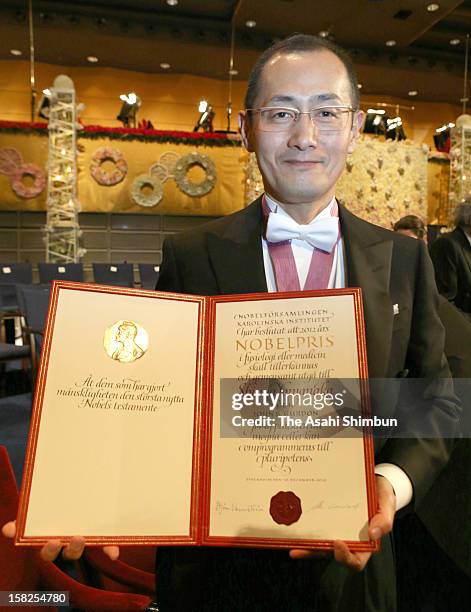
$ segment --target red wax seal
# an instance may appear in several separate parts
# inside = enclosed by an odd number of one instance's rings
[[[295,495],[292,491],[280,491],[270,499],[270,514],[275,522],[279,524],[290,525],[298,521],[302,513],[301,502],[300,498]]]

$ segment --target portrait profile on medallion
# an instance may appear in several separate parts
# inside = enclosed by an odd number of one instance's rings
[[[103,343],[105,351],[111,359],[124,363],[129,363],[138,359],[144,355],[148,348],[149,344],[149,337],[147,332],[142,326],[135,322],[130,320],[119,320],[105,330]]]

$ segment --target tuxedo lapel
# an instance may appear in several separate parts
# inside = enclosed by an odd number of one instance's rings
[[[220,293],[225,294],[250,293],[267,292],[267,287],[263,261],[262,243],[261,239],[262,231],[261,197],[249,206],[233,217],[231,222],[221,234],[208,234],[208,252]]]
[[[363,298],[369,370],[370,377],[386,377],[390,350],[393,318],[393,307],[389,293],[389,286],[392,251],[392,241],[385,240],[376,232],[375,228],[355,216],[342,206],[339,210],[346,257],[347,285],[351,287],[361,287]],[[262,212],[259,198],[248,207],[232,218],[231,224],[226,227],[222,233],[208,234],[208,252],[220,294],[229,294],[267,292],[267,287],[263,259],[261,236],[262,232]]]
[[[393,240],[384,240],[372,226],[357,218],[342,206],[339,209],[342,234],[344,238],[346,261],[347,283],[348,287],[358,287],[362,288],[366,334],[366,339],[370,378],[381,378],[386,377],[390,352],[393,318],[393,307],[389,292]]]
[[[467,263],[471,274],[471,246],[467,238],[463,229],[462,228],[458,228],[453,231],[456,233],[458,243],[460,244],[463,254],[464,259]]]

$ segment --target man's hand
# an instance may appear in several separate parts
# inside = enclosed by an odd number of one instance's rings
[[[392,530],[396,506],[396,497],[393,488],[387,479],[376,474],[377,501],[378,505],[377,513],[370,519],[368,534],[370,539],[376,541]],[[351,552],[345,542],[338,540],[334,542],[334,557],[336,561],[356,571],[362,571],[365,567],[372,553],[370,552]],[[302,549],[294,549],[290,551],[290,557],[294,559],[304,559],[319,556],[324,556],[323,553]]]
[[[80,537],[73,537],[67,545],[63,546],[59,540],[51,540],[42,547],[40,553],[41,558],[46,561],[54,561],[62,550],[62,555],[64,559],[71,560],[76,560],[80,558],[83,553],[85,546],[84,538]],[[2,532],[5,537],[13,539],[16,534],[16,522],[12,521],[5,524],[2,528]],[[117,560],[119,556],[119,547],[115,546],[104,546],[103,550],[111,560]]]

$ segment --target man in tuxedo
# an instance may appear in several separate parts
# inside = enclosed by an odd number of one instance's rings
[[[438,238],[431,246],[431,255],[435,270],[436,280],[439,292],[455,305],[471,320],[471,200],[458,206],[456,213],[456,226],[454,230]]]
[[[435,609],[464,609],[471,593],[471,470],[471,442],[469,435],[471,418],[469,414],[470,399],[467,379],[471,379],[471,320],[450,301],[444,295],[440,295],[438,312],[445,331],[445,344],[444,349],[453,379],[465,379],[455,382],[455,390],[464,408],[462,423],[463,438],[456,445],[448,463],[433,484],[415,511],[396,524],[395,533],[396,552],[400,567],[398,577],[399,590],[403,605],[419,610]],[[393,230],[426,242],[426,227],[421,219],[414,215],[407,215],[395,223]],[[458,209],[458,217],[462,222],[466,220],[465,206]],[[414,559],[410,555],[410,545],[414,546]]]
[[[370,224],[354,216],[335,200],[336,183],[357,140],[363,119],[354,68],[348,54],[329,41],[311,36],[297,35],[280,42],[264,52],[253,69],[248,86],[245,111],[239,114],[241,133],[246,148],[256,154],[265,189],[264,196],[237,213],[165,241],[157,290],[196,294],[230,294],[299,289],[362,287],[369,374],[373,378],[414,376],[425,380],[422,392],[429,402],[421,416],[437,434],[426,439],[412,435],[407,439],[376,440],[377,513],[370,520],[368,533],[371,540],[381,540],[381,552],[374,554],[350,551],[345,542],[335,541],[333,555],[323,556],[308,550],[265,550],[183,547],[157,549],[157,593],[160,612],[241,611],[257,612],[278,610],[305,611],[393,612],[396,608],[395,570],[390,534],[396,512],[420,501],[449,456],[452,441],[439,437],[444,425],[448,433],[455,431],[458,410],[455,398],[446,385],[435,382],[450,375],[443,357],[444,334],[436,310],[438,295],[425,245]],[[397,392],[386,393],[380,407],[385,416],[396,413]],[[63,550],[66,557],[77,558],[83,550],[83,542],[76,538]],[[43,556],[50,559],[57,554],[61,543],[50,542],[43,550]],[[4,530],[10,537],[15,531],[11,523]],[[108,548],[109,555],[117,557],[116,547]]]
[[[311,36],[296,35],[274,45],[260,57],[249,79],[244,111],[239,116],[242,139],[248,151],[255,152],[266,194],[241,211],[165,241],[157,290],[209,295],[359,286],[363,292],[369,374],[373,378],[413,376],[430,380],[423,392],[430,400],[423,416],[438,433],[443,422],[454,432],[458,411],[453,394],[433,382],[450,376],[443,355],[444,333],[437,314],[437,296],[432,267],[424,244],[376,227],[353,215],[335,200],[336,183],[357,140],[363,119],[353,65],[345,52],[328,41]],[[392,611],[396,609],[395,576],[390,534],[396,512],[420,500],[448,458],[452,442],[441,438],[425,439],[413,435],[408,439],[380,440],[376,446],[376,479],[379,509],[369,524],[369,538],[382,541],[380,554],[352,553],[344,542],[335,541],[333,558],[321,558],[307,550],[279,551],[166,548],[157,550],[158,600],[162,612],[173,610],[307,610]],[[383,413],[394,414],[397,398],[392,392],[381,407]]]

